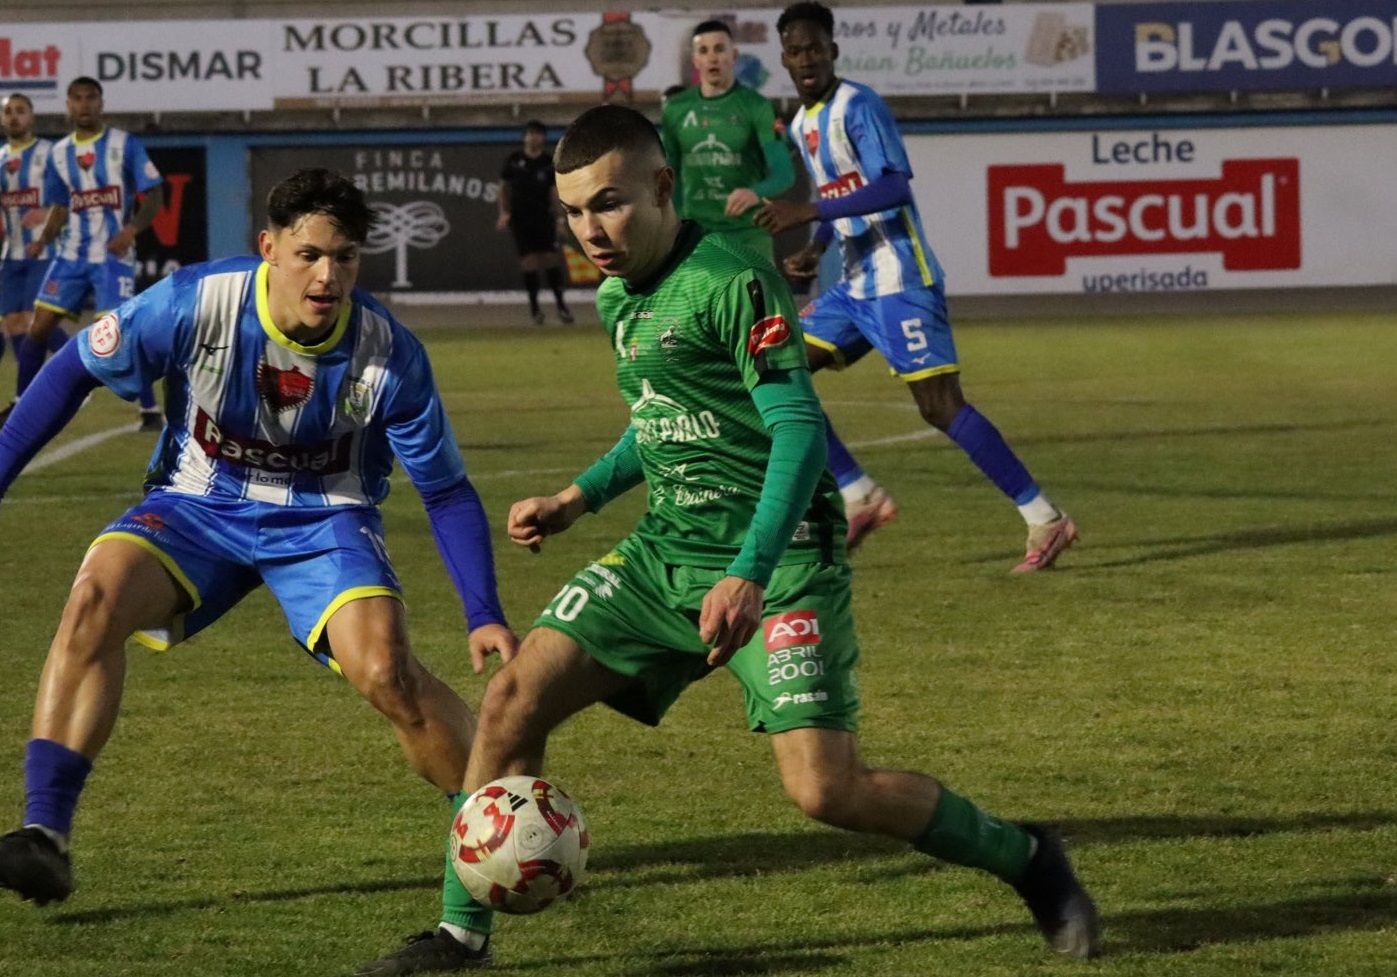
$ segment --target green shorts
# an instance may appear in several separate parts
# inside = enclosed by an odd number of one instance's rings
[[[606,702],[621,713],[654,726],[687,686],[709,674],[708,649],[698,638],[698,621],[704,595],[726,575],[724,570],[666,564],[650,544],[632,535],[621,542],[613,551],[580,571],[555,597],[534,623],[569,635],[590,656],[609,669],[637,680],[631,687]],[[749,726],[753,731],[772,733],[798,728],[817,727],[853,731],[857,726],[858,698],[854,672],[858,658],[851,606],[851,572],[848,565],[813,563],[777,567],[766,590],[762,629],[725,665],[742,684]]]

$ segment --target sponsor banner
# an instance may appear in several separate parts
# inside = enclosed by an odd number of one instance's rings
[[[400,291],[440,292],[485,291],[517,288],[520,280],[518,257],[509,231],[496,231],[498,180],[503,161],[518,143],[501,144],[449,144],[425,146],[335,145],[290,148],[256,147],[250,152],[254,231],[266,225],[265,200],[272,185],[301,167],[324,166],[346,174],[365,192],[379,219],[364,249],[360,285],[377,293]]]
[[[84,73],[103,83],[109,110],[119,112],[265,110],[284,108],[420,107],[425,105],[572,101],[580,106],[610,98],[655,103],[664,89],[689,77],[690,30],[701,17],[691,11],[647,11],[632,13],[537,13],[504,15],[178,21],[0,24],[0,90],[24,90],[43,114],[63,112],[62,82]],[[936,6],[840,8],[836,11],[840,70],[888,94],[1090,91],[1095,81],[1092,4],[1064,3],[968,11]],[[725,14],[732,21],[742,57],[738,77],[772,96],[793,96],[774,28],[779,9]]]
[[[1040,3],[1027,6],[961,8],[925,5],[863,7],[839,6],[834,8],[838,74],[867,84],[883,95],[961,94],[1092,91],[1095,85],[1094,22],[1092,3]],[[715,15],[730,22],[739,54],[738,79],[772,97],[795,97],[795,90],[781,62],[781,48],[775,28],[780,8],[749,9]],[[698,17],[692,12],[665,11],[653,16],[667,25],[660,34],[679,40],[679,68],[686,83],[698,83],[689,61],[689,37]]]
[[[1379,229],[1397,226],[1397,197],[1387,191],[1385,171],[1373,161],[1397,158],[1397,127],[1373,125],[1179,130],[1093,131],[1033,134],[912,136],[906,142],[915,176],[912,184],[930,241],[946,270],[948,293],[957,295],[1129,292],[1280,287],[1397,284],[1397,266]]]
[[[186,265],[207,260],[209,256],[208,239],[208,205],[205,149],[201,147],[148,147],[146,151],[164,179],[164,203],[150,227],[136,238],[137,269],[136,290],[140,291]]]
[[[1392,0],[1254,0],[1220,3],[1103,4],[1096,7],[1097,89],[1104,93],[1381,87],[1397,85],[1397,6]]]

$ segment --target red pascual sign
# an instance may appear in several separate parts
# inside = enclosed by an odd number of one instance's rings
[[[992,277],[1064,275],[1068,258],[1167,253],[1222,253],[1224,269],[1231,271],[1299,269],[1301,252],[1298,158],[1224,160],[1220,178],[1067,182],[1062,164],[998,165],[988,167],[989,270]]]

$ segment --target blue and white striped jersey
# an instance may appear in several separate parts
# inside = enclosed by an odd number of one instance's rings
[[[149,159],[143,145],[138,138],[120,129],[107,127],[97,136],[84,140],[72,133],[54,144],[44,180],[44,204],[66,206],[69,210],[68,222],[56,245],[56,258],[102,263],[108,259],[107,245],[118,232],[132,210],[136,194],[148,191],[163,182],[160,173]],[[122,259],[130,262],[135,260],[134,246]]]
[[[808,109],[802,105],[789,130],[822,199],[841,197],[864,187],[888,171],[913,175],[900,134],[886,103],[870,87],[841,79],[828,99]],[[928,285],[941,279],[942,271],[926,240],[914,202],[898,208],[834,221],[834,228],[841,242],[844,276],[852,298],[874,298]]]
[[[7,142],[0,148],[0,212],[3,216],[4,241],[0,251],[0,259],[26,260],[25,247],[38,238],[42,230],[42,224],[32,227],[25,227],[23,221],[27,212],[43,207],[42,196],[45,172],[53,144],[49,140],[35,138],[19,148]],[[52,257],[51,245],[39,256],[42,261]]]
[[[330,335],[316,346],[301,346],[276,329],[267,310],[267,265],[249,256],[185,266],[78,334],[79,351],[89,372],[123,398],[134,399],[142,385],[166,378],[166,428],[152,458],[146,485],[195,495],[250,500],[286,506],[377,505],[386,495],[395,454],[419,491],[441,490],[465,478],[465,469],[421,343],[370,296],[357,289]]]

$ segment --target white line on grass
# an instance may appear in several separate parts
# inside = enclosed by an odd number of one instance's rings
[[[108,429],[84,436],[41,454],[29,463],[21,474],[29,474],[43,469],[68,459],[117,436],[135,431],[137,426],[129,422],[121,426]]]

